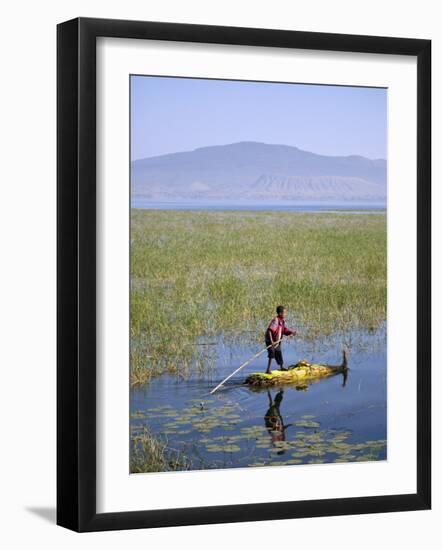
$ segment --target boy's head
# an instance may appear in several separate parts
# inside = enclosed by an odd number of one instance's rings
[[[281,305],[279,305],[278,307],[277,305],[276,311],[277,315],[281,318],[285,318],[287,311],[285,307]]]

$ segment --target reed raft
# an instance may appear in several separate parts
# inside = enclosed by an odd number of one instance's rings
[[[252,373],[246,378],[245,383],[251,386],[270,386],[286,384],[297,384],[322,378],[333,376],[340,373],[344,373],[348,370],[347,355],[345,349],[343,352],[343,360],[341,365],[332,365],[311,363],[305,360],[300,361],[293,365],[289,366],[287,370],[273,370],[270,374],[262,372]]]

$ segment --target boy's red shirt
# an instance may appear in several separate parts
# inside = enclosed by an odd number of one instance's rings
[[[295,333],[295,331],[290,329],[286,326],[285,320],[279,317],[280,316],[275,316],[271,321],[269,325],[267,330],[271,332],[272,336],[273,342],[279,341],[283,335],[287,336],[291,335]]]

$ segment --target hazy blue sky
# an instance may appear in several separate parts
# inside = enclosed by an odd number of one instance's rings
[[[131,76],[131,133],[132,159],[144,158],[173,152],[186,151],[204,146],[249,141],[291,145],[320,154],[335,155],[359,154],[371,158],[386,158],[387,118],[387,89],[271,83]]]

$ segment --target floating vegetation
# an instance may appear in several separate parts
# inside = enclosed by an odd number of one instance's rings
[[[206,446],[206,450],[210,452],[239,452],[241,449],[241,447],[237,445],[233,444],[228,444],[224,445],[208,445]]]
[[[146,414],[140,411],[136,411],[132,413],[131,412],[130,418],[133,419],[144,419],[146,416]]]
[[[268,428],[267,424],[239,426],[243,421],[239,405],[233,402],[219,404],[218,400],[214,399],[207,402],[203,409],[194,402],[182,409],[174,409],[167,407],[138,410],[131,415],[131,445],[132,449],[131,472],[160,471],[188,469],[190,463],[194,469],[242,466],[274,466],[371,461],[386,458],[386,439],[362,441],[354,441],[354,435],[350,430],[323,428],[314,415],[306,414],[279,429]],[[150,419],[160,421],[161,429],[158,438],[152,438],[148,427]],[[173,439],[173,446],[180,450],[171,451],[168,442],[169,437]],[[235,428],[235,433],[227,433]]]
[[[320,426],[321,425],[317,422],[312,421],[308,420],[301,420],[296,422],[295,421],[295,425],[299,427],[310,428],[316,428]]]
[[[241,428],[241,432],[243,433],[245,437],[258,439],[266,429],[262,426],[252,426],[250,427],[245,427]]]

